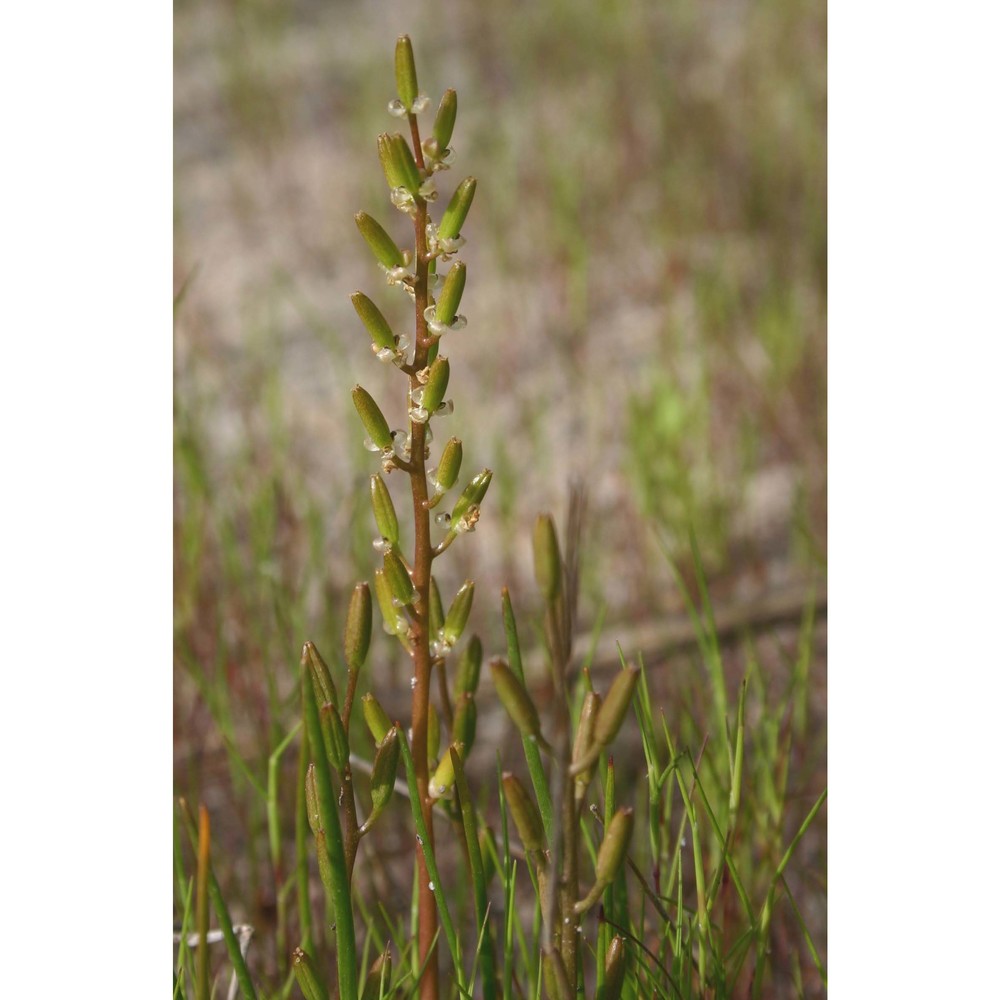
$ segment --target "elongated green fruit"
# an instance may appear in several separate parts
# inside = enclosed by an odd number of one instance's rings
[[[476,178],[467,176],[459,185],[443,214],[438,230],[439,239],[452,239],[458,236],[472,203],[476,187]]]
[[[305,1000],[328,1000],[329,994],[319,977],[316,967],[309,955],[303,949],[296,947],[293,952],[292,962],[294,975]]]
[[[399,636],[406,632],[407,628],[405,616],[403,616],[393,601],[393,593],[389,582],[383,570],[377,569],[374,574],[374,582],[376,598],[382,614],[385,631],[390,634]]]
[[[443,325],[448,325],[454,320],[460,304],[466,281],[466,266],[461,260],[456,260],[446,277],[435,306],[435,321]]]
[[[345,626],[343,647],[346,663],[351,670],[359,670],[367,657],[370,645],[372,630],[372,603],[371,594],[367,583],[361,581],[355,587],[352,593]]]
[[[626,969],[626,955],[624,938],[616,934],[611,940],[605,956],[605,973],[601,1000],[620,1000]]]
[[[623,807],[618,810],[605,830],[605,834],[598,852],[596,867],[596,880],[602,887],[610,884],[623,864],[633,829],[634,817],[632,807]]]
[[[562,577],[562,565],[559,547],[554,524],[550,515],[541,513],[536,519],[533,536],[534,568],[537,583],[547,603],[551,603],[556,600],[561,589]]]
[[[430,586],[430,599],[429,616],[430,630],[432,635],[436,635],[443,628],[445,616],[438,586],[435,578],[431,575]]]
[[[419,172],[408,143],[400,133],[394,133],[389,139],[391,146],[391,153],[400,182],[399,186],[404,187],[414,197],[418,197],[421,180]]]
[[[466,747],[471,747],[474,741],[477,722],[477,709],[473,695],[469,692],[464,692],[459,697],[455,705],[452,728],[452,735],[453,741],[465,744]]]
[[[411,604],[416,593],[411,577],[395,550],[390,549],[383,553],[383,572],[389,583],[393,597],[403,605]]]
[[[372,300],[359,290],[351,295],[351,301],[359,317],[365,326],[374,344],[380,349],[396,350],[396,339],[387,320]]]
[[[373,475],[370,480],[370,494],[372,507],[377,529],[381,537],[394,546],[399,545],[399,528],[397,516],[391,496],[385,483],[380,475]]]
[[[457,95],[454,89],[447,89],[442,97],[436,116],[433,128],[433,136],[436,143],[438,156],[442,156],[447,148],[452,136],[457,114]]]
[[[546,845],[545,835],[540,813],[530,795],[515,775],[510,772],[503,772],[502,782],[506,799],[525,849],[530,852],[544,852]]]
[[[445,621],[443,631],[445,640],[450,647],[457,642],[465,628],[470,614],[474,596],[475,584],[468,579],[458,591],[449,608]]]
[[[442,403],[446,392],[450,375],[450,364],[446,356],[438,356],[431,366],[427,382],[423,389],[421,399],[421,406],[432,415]]]
[[[355,215],[355,220],[358,228],[378,262],[387,269],[405,266],[405,261],[402,252],[385,230],[375,219],[365,212],[360,212]]]
[[[380,162],[388,185],[392,190],[404,186],[404,182],[394,155],[392,137],[387,133],[380,133],[377,138],[377,149]]]
[[[352,390],[353,402],[371,441],[382,451],[392,448],[392,438],[388,424],[380,409],[371,396],[362,386],[356,384]]]
[[[480,505],[489,487],[492,477],[492,470],[485,469],[473,478],[460,496],[451,513],[451,523],[456,523],[464,516],[473,505]]]
[[[394,727],[388,730],[378,747],[376,752],[371,775],[370,788],[372,803],[372,809],[362,828],[362,832],[367,832],[385,809],[393,794],[399,760],[399,743],[397,731]]]
[[[540,721],[537,710],[524,687],[503,660],[495,658],[489,664],[495,688],[501,701],[512,720],[523,735],[541,741]]]
[[[401,35],[397,40],[395,52],[395,72],[397,92],[404,107],[409,111],[417,97],[418,93],[417,79],[414,58],[411,41],[408,35]]]
[[[455,688],[455,695],[456,701],[464,693],[474,694],[478,688],[482,659],[482,645],[478,635],[473,635],[466,646],[459,661],[456,671]]]
[[[594,740],[602,746],[607,746],[613,740],[621,726],[631,702],[639,676],[639,670],[633,666],[618,673],[611,685],[598,712],[594,728]]]
[[[461,440],[453,436],[446,444],[442,452],[435,474],[436,485],[442,490],[449,490],[454,484],[460,470],[463,455]]]
[[[362,698],[362,710],[365,721],[376,743],[380,744],[392,727],[392,723],[385,711],[372,693],[367,693]]]

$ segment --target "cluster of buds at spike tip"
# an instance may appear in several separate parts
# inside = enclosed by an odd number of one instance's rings
[[[389,113],[396,117],[404,118],[411,114],[418,114],[425,110],[429,103],[429,99],[418,91],[417,79],[412,46],[409,36],[403,35],[397,39],[395,54],[395,73],[398,98],[390,101],[388,107]]]
[[[440,337],[449,330],[460,330],[468,324],[465,316],[457,313],[464,290],[466,279],[466,265],[460,260],[456,260],[448,272],[435,302],[424,310],[424,317],[429,333],[436,337]]]
[[[445,401],[443,397],[446,391],[450,375],[450,365],[447,357],[438,356],[431,365],[417,373],[417,379],[420,384],[417,388],[411,391],[409,417],[415,423],[425,423],[434,415],[445,415],[452,412],[453,406],[450,400]]]
[[[464,179],[456,189],[437,226],[428,221],[426,235],[429,256],[440,256],[446,260],[463,246],[465,241],[460,232],[470,209],[476,190],[476,179],[470,176]]]
[[[380,361],[393,363],[399,367],[406,363],[406,352],[409,346],[409,342],[406,337],[394,335],[386,319],[371,299],[359,290],[350,297],[355,309],[372,339],[372,351]]]
[[[485,469],[471,480],[457,501],[450,514],[443,513],[436,516],[437,523],[448,525],[450,535],[473,531],[479,517],[479,507],[489,487],[492,477],[492,470]]]
[[[410,252],[400,249],[380,224],[367,213],[362,211],[355,215],[356,224],[380,266],[386,274],[389,285],[403,284],[412,295],[413,276],[407,268],[412,258]]]
[[[569,773],[575,778],[580,778],[592,771],[593,765],[601,753],[612,741],[621,727],[631,702],[639,676],[639,669],[630,667],[617,674],[596,713],[589,747],[585,749],[581,748],[578,756],[575,748],[573,762]]]
[[[452,89],[447,89],[442,97],[436,116],[431,137],[423,141],[422,146],[425,162],[432,172],[448,169],[454,152],[449,146],[457,114],[457,93]]]

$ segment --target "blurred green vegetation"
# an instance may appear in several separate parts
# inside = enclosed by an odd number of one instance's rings
[[[351,217],[363,207],[392,227],[373,137],[388,126],[386,64],[398,33],[412,35],[423,86],[434,102],[448,85],[460,93],[455,145],[480,187],[468,227],[469,286],[462,306],[471,321],[452,351],[455,422],[471,466],[489,465],[498,473],[480,527],[455,556],[443,590],[474,574],[481,595],[472,620],[488,651],[500,647],[498,588],[532,596],[529,528],[538,509],[563,510],[570,479],[584,480],[591,512],[582,555],[584,628],[604,611],[606,632],[682,610],[659,544],[665,541],[684,573],[689,529],[701,540],[713,594],[741,595],[751,586],[821,582],[825,567],[826,5],[810,0],[465,4],[435,0],[400,5],[292,0],[179,0],[175,9],[176,202],[175,448],[176,734],[178,791],[210,800],[219,840],[234,845],[228,879],[263,937],[272,907],[263,813],[244,771],[260,774],[294,718],[293,669],[303,638],[336,651],[349,587],[372,572],[372,530],[365,489],[370,469],[348,393],[359,379],[381,400],[390,382],[373,364],[348,296],[374,284]],[[792,756],[809,769],[800,788],[824,782],[825,745],[802,726]],[[387,678],[406,676],[391,645],[379,635],[372,660]],[[693,736],[712,727],[711,709],[684,683]],[[776,640],[755,684],[791,668]],[[378,303],[403,328],[407,304],[378,290]],[[393,426],[403,423],[402,399],[384,405]],[[774,823],[761,818],[768,844],[783,840]],[[748,653],[731,663],[730,680],[749,667]],[[780,738],[775,714],[757,738]]]

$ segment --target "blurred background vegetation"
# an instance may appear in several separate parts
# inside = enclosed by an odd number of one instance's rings
[[[644,650],[654,692],[697,744],[712,722],[667,553],[684,579],[693,579],[689,530],[700,544],[717,613],[727,624],[726,667],[734,688],[752,660],[759,668],[763,741],[790,740],[785,767],[791,808],[776,815],[775,845],[786,840],[825,783],[826,312],[826,6],[817,0],[564,0],[478,4],[431,0],[407,3],[291,0],[177,0],[175,18],[175,397],[176,787],[213,810],[213,828],[231,850],[217,862],[233,909],[265,938],[274,902],[262,808],[244,773],[259,773],[295,718],[294,670],[303,639],[335,652],[352,583],[372,576],[369,461],[348,391],[359,380],[379,399],[393,427],[405,422],[396,382],[373,360],[348,296],[358,287],[372,294],[401,331],[409,326],[409,300],[385,294],[352,220],[359,208],[376,214],[404,244],[407,221],[390,208],[374,147],[393,93],[391,58],[396,35],[412,35],[422,87],[435,106],[445,86],[458,90],[457,171],[438,185],[446,193],[467,173],[480,181],[462,253],[470,272],[462,309],[470,323],[449,348],[456,413],[437,430],[464,439],[467,471],[489,465],[496,474],[478,529],[441,563],[442,593],[472,576],[480,596],[471,620],[490,656],[502,649],[498,593],[509,585],[530,646],[537,599],[531,573],[530,527],[538,510],[565,513],[571,481],[582,482],[589,503],[582,543],[581,631],[602,623],[597,668],[619,640],[628,656]],[[825,818],[803,849],[808,876],[796,898],[825,956]],[[794,709],[781,700],[806,637],[810,698]],[[409,676],[392,643],[379,633],[372,662],[391,679]]]

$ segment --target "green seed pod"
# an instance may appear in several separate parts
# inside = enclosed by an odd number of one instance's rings
[[[381,225],[367,213],[361,211],[355,215],[355,220],[359,230],[369,246],[377,261],[384,267],[388,269],[405,266],[405,261],[402,252]]]
[[[492,470],[485,469],[474,477],[460,496],[451,513],[451,521],[454,525],[466,514],[470,507],[480,504],[485,496],[492,478]]]
[[[414,198],[418,196],[421,183],[420,174],[409,145],[401,134],[397,133],[390,135],[391,151],[397,175],[400,179],[400,186],[404,187]]]
[[[296,947],[293,952],[292,961],[294,975],[305,1000],[328,1000],[329,995],[319,976],[317,969],[310,956],[302,948]]]
[[[455,318],[460,304],[466,281],[466,265],[457,259],[449,271],[437,299],[435,310],[435,321],[444,325],[450,324]]]
[[[361,385],[355,385],[352,391],[352,398],[357,411],[371,440],[375,446],[384,451],[390,449],[392,445],[392,436],[387,422],[379,407],[369,393]]]
[[[441,757],[439,764],[429,782],[428,791],[429,796],[433,799],[452,798],[455,780],[455,769],[453,760],[450,752],[446,752]],[[464,758],[464,744],[454,743],[450,745],[455,749],[460,758]]]
[[[453,239],[459,235],[473,200],[476,187],[476,179],[472,177],[467,177],[460,183],[443,214],[438,230],[438,239]]]
[[[303,647],[302,660],[302,665],[308,669],[317,703],[321,705],[327,703],[338,704],[337,694],[330,670],[323,659],[318,650],[312,642],[306,642]]]
[[[457,93],[452,89],[447,89],[442,98],[436,116],[433,128],[433,136],[436,143],[438,156],[442,156],[450,143],[457,115]]]
[[[436,581],[432,574],[430,581],[430,596],[429,619],[430,631],[432,636],[436,636],[443,628],[444,620],[444,612],[439,590]]]
[[[344,633],[344,649],[345,661],[351,670],[359,670],[367,657],[370,645],[372,629],[372,603],[371,594],[367,583],[362,582],[356,585],[351,596]]]
[[[445,621],[443,630],[445,642],[450,646],[454,646],[460,637],[467,623],[473,602],[475,584],[468,579],[458,591],[449,608]]]
[[[465,691],[456,702],[453,716],[452,733],[453,741],[463,744],[467,747],[471,747],[474,743],[477,721],[477,708],[473,695]]]
[[[367,693],[362,698],[362,712],[368,728],[376,743],[380,744],[392,727],[392,723],[389,717],[376,698],[373,693]]]
[[[428,702],[428,709],[427,741],[428,751],[428,761],[429,765],[437,758],[440,747],[440,720],[432,702]]]
[[[409,111],[418,95],[417,79],[412,45],[408,35],[401,35],[397,40],[395,52],[395,72],[397,91],[400,100],[405,108]]]
[[[366,978],[362,994],[362,1000],[378,1000],[382,997],[389,996],[389,989],[391,981],[392,964],[388,942],[384,951],[371,966]]]
[[[346,732],[337,706],[331,703],[326,703],[320,707],[319,714],[327,758],[332,766],[342,774],[349,762],[349,750]]]
[[[546,848],[544,829],[540,813],[533,799],[520,781],[510,772],[504,772],[502,776],[504,794],[525,849],[530,852],[544,852]]]
[[[320,817],[314,763],[308,764],[305,784],[305,791],[307,811],[307,818],[311,831],[315,836],[322,828]]]
[[[384,629],[388,634],[400,635],[406,632],[407,628],[406,620],[393,601],[393,592],[385,573],[380,569],[376,569],[374,575],[375,594],[383,617]]]
[[[523,736],[539,739],[541,735],[538,713],[530,697],[522,684],[502,659],[496,657],[489,664],[496,691],[507,712]]]
[[[605,830],[605,834],[599,849],[596,866],[596,882],[603,887],[611,883],[623,864],[631,836],[634,819],[632,807],[623,807],[618,810]]]
[[[466,646],[459,661],[456,671],[455,690],[455,696],[456,702],[463,693],[474,694],[478,688],[482,659],[482,645],[478,635],[473,635]]]
[[[390,728],[376,750],[370,782],[370,790],[372,802],[371,812],[364,824],[366,829],[371,827],[385,809],[393,794],[398,766],[400,750],[397,729]]]
[[[550,604],[558,598],[562,582],[562,562],[555,528],[551,516],[547,514],[540,514],[536,519],[533,536],[534,565],[536,580],[546,602]]]
[[[412,603],[416,593],[411,577],[395,550],[390,549],[383,553],[383,573],[388,580],[393,597],[402,605],[408,605]]]
[[[631,702],[639,676],[639,669],[632,667],[618,673],[611,685],[598,712],[594,730],[594,740],[602,746],[606,746],[611,743],[620,728]]]
[[[443,490],[448,490],[454,485],[461,467],[463,452],[461,440],[453,436],[446,444],[443,450],[436,470],[435,479],[438,486]]]
[[[390,493],[381,476],[376,474],[370,478],[370,490],[371,502],[377,529],[381,537],[394,546],[399,544],[399,529],[398,520]]]
[[[377,138],[377,147],[379,159],[389,188],[393,189],[404,186],[404,180],[400,173],[393,147],[392,137],[387,133],[381,133]]]
[[[351,301],[377,348],[395,350],[396,346],[395,337],[386,319],[370,298],[360,291],[356,291],[351,297]]]
[[[427,384],[423,387],[421,398],[421,406],[430,414],[434,414],[443,401],[450,375],[450,365],[447,357],[439,356],[430,367]]]
[[[615,935],[609,944],[605,957],[605,970],[603,1000],[620,1000],[626,969],[626,955],[624,939],[619,935]]]
[[[586,694],[583,704],[574,742],[572,760],[575,764],[585,758],[594,742],[593,735],[597,714],[601,704],[601,698],[596,692],[590,691]],[[583,795],[593,775],[593,765],[577,775],[575,780],[576,794],[578,801]]]

